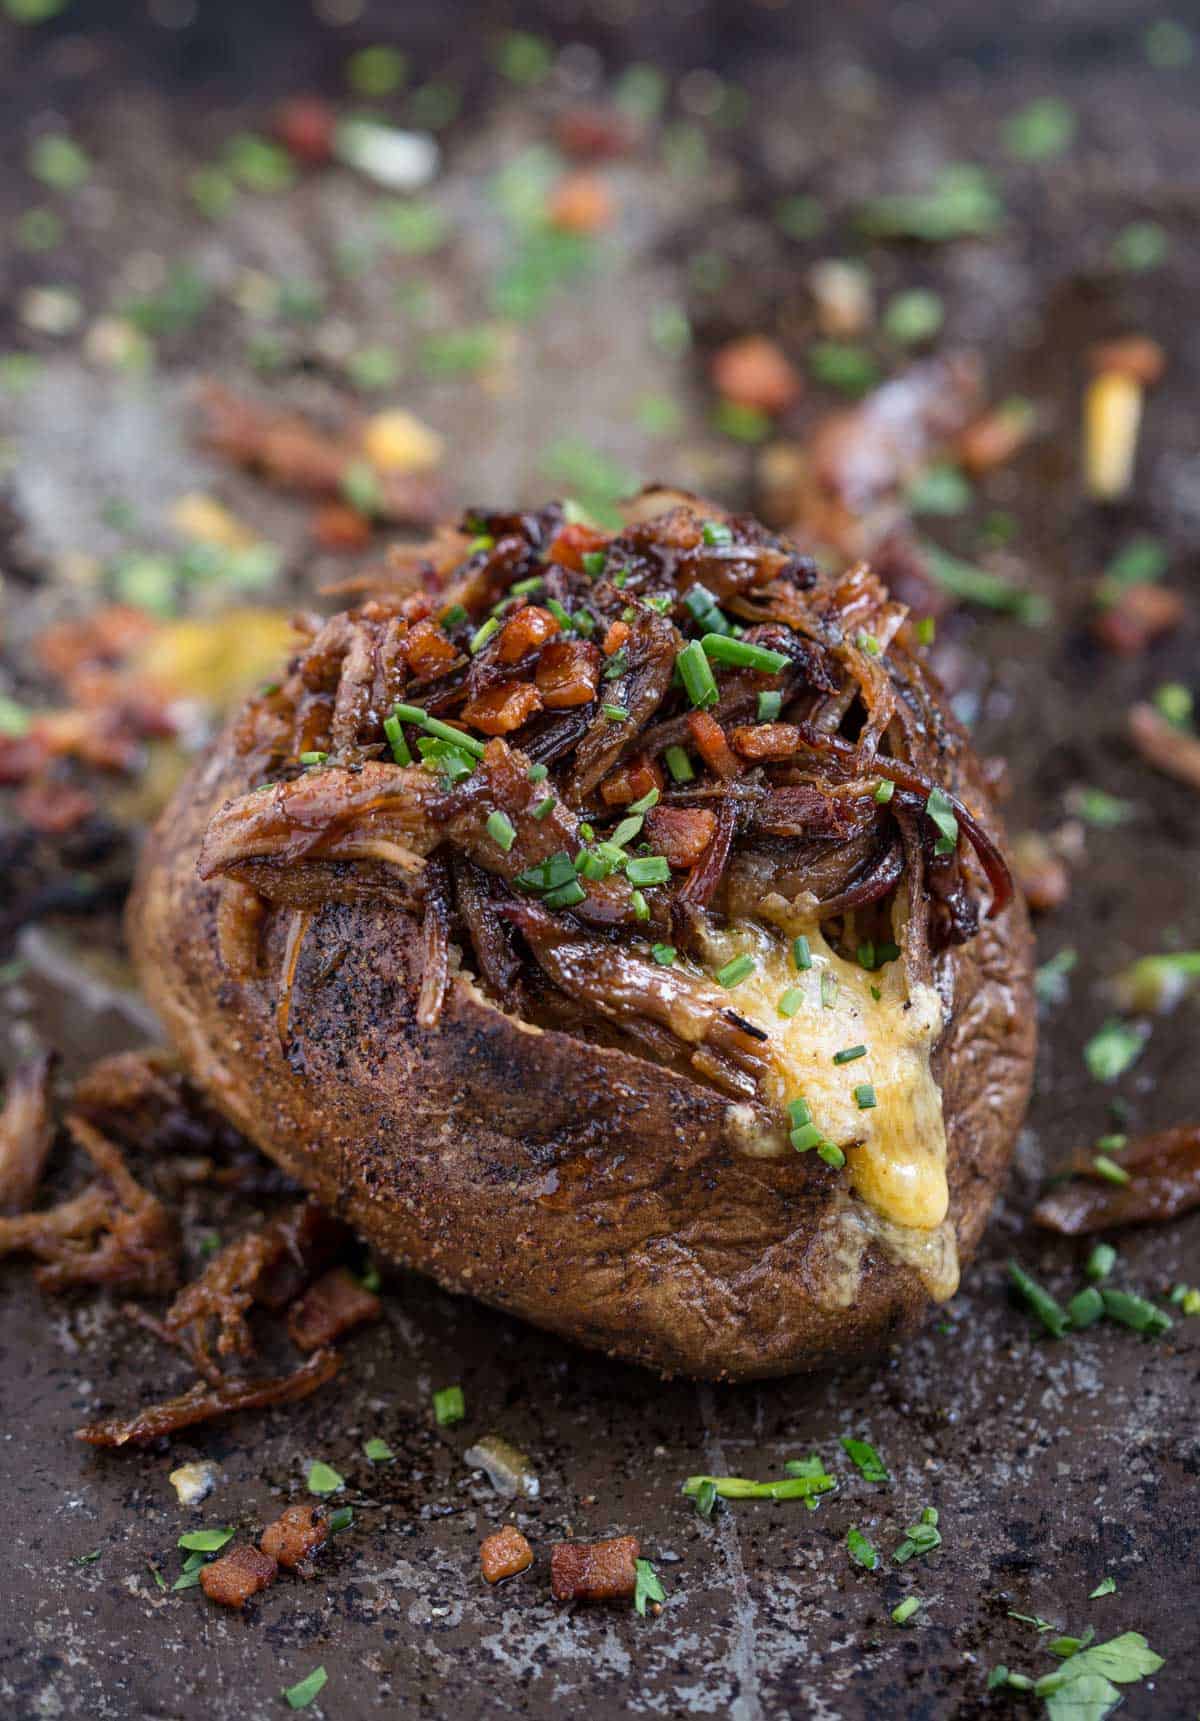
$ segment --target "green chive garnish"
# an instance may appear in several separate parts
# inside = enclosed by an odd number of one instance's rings
[[[895,1624],[903,1626],[917,1613],[922,1605],[921,1597],[910,1595],[904,1599],[892,1610],[891,1617]]]
[[[926,805],[925,811],[940,833],[935,842],[934,851],[936,855],[948,855],[954,853],[957,847],[959,834],[958,822],[949,798],[942,789],[935,787],[930,793]]]
[[[469,652],[473,655],[477,655],[494,635],[499,631],[500,621],[494,616],[489,616],[475,632],[469,642]]]
[[[1066,1310],[1030,1275],[1014,1260],[1009,1260],[1007,1268],[1010,1281],[1044,1326],[1053,1336],[1060,1337],[1066,1333],[1070,1324],[1070,1319]]]
[[[705,655],[712,660],[727,665],[748,668],[764,674],[776,674],[786,666],[789,660],[784,654],[718,633],[705,634],[700,642]]]
[[[639,816],[623,819],[613,831],[609,840],[614,847],[622,848],[626,846],[640,833],[644,822],[643,818]]]
[[[865,1056],[867,1052],[866,1045],[858,1044],[847,1048],[843,1048],[833,1055],[833,1064],[840,1065],[851,1062]]]
[[[697,708],[704,708],[716,704],[720,695],[702,641],[692,641],[679,652],[676,659],[676,665],[692,705]],[[719,637],[710,634],[705,636],[705,641]]]
[[[732,532],[729,526],[721,522],[707,521],[702,525],[702,538],[705,546],[726,546],[732,542]]]
[[[607,552],[603,550],[584,552],[581,558],[584,571],[592,578],[596,578],[603,574],[607,557]]]
[[[808,1122],[794,1129],[790,1133],[791,1145],[799,1152],[805,1152],[820,1146],[825,1140],[823,1133],[815,1124]]]
[[[485,750],[485,744],[477,738],[466,733],[439,719],[426,716],[423,724],[429,734],[449,742],[454,746],[472,754],[477,757],[482,757]],[[398,712],[403,708],[397,707]]]
[[[528,782],[535,783],[544,781],[548,775],[548,767],[543,763],[535,763],[529,767],[526,774]]]
[[[1092,1280],[1102,1280],[1110,1275],[1117,1261],[1117,1251],[1111,1244],[1099,1243],[1092,1249],[1085,1267],[1086,1276]]]
[[[462,1421],[466,1416],[464,1391],[460,1384],[435,1391],[433,1395],[433,1407],[435,1419],[440,1426],[446,1426]]]
[[[556,804],[556,799],[554,795],[548,795],[531,809],[533,818],[540,821],[546,818]]]
[[[1115,1184],[1128,1184],[1130,1180],[1130,1174],[1126,1169],[1110,1158],[1104,1155],[1096,1155],[1092,1161],[1092,1168],[1098,1175]]]
[[[467,618],[467,611],[461,603],[455,603],[440,618],[442,626],[448,628],[459,624]]]
[[[830,970],[826,970],[821,973],[820,984],[820,991],[822,1006],[826,1008],[834,1008],[837,998],[838,984],[836,976]]]
[[[574,877],[571,881],[549,891],[542,897],[545,905],[552,908],[568,908],[576,905],[585,899],[587,893]]]
[[[650,886],[669,882],[670,870],[667,860],[661,856],[648,856],[631,859],[626,868],[626,875],[631,885],[638,886]]]
[[[1134,1294],[1105,1288],[1100,1292],[1104,1305],[1105,1313],[1112,1319],[1137,1331],[1152,1336],[1158,1336],[1171,1329],[1173,1323],[1171,1317],[1144,1298]]]
[[[605,704],[601,707],[605,716],[610,721],[616,723],[622,723],[628,720],[629,712],[626,707],[615,704]]]
[[[694,780],[695,773],[687,753],[681,746],[674,745],[666,749],[664,759],[674,781],[684,783]]]
[[[631,814],[643,814],[656,805],[660,797],[660,792],[657,787],[652,787],[644,796],[628,805],[627,812]]]
[[[511,851],[516,835],[515,828],[505,813],[498,810],[491,813],[486,822],[487,833],[505,853]]]
[[[1100,1291],[1094,1286],[1087,1286],[1072,1297],[1067,1305],[1067,1312],[1072,1328],[1082,1330],[1088,1327],[1104,1315],[1104,1305]]]
[[[302,765],[311,766],[323,764],[328,758],[328,752],[314,750],[304,752],[299,755],[299,761]]]
[[[652,955],[655,962],[661,966],[668,967],[674,964],[677,956],[676,948],[668,944],[657,944],[652,947]]]
[[[544,583],[544,576],[532,576],[515,583],[509,588],[509,596],[527,595],[539,590]]]
[[[782,708],[783,696],[781,692],[759,692],[757,700],[757,719],[761,722],[772,722],[778,719]]]
[[[845,1166],[845,1155],[842,1149],[832,1142],[825,1141],[818,1148],[818,1155],[824,1162],[833,1168],[840,1169]]]
[[[755,961],[750,955],[742,954],[732,959],[716,971],[715,978],[720,985],[727,988],[732,988],[747,978],[755,970]]]
[[[803,1003],[803,994],[802,989],[794,987],[787,990],[781,995],[777,1005],[778,1015],[789,1019],[797,1014]]]
[[[872,1084],[862,1084],[855,1087],[854,1092],[854,1097],[859,1110],[875,1109],[877,1105],[877,1099],[875,1090]]]
[[[812,969],[812,960],[810,942],[807,936],[799,935],[792,942],[792,954],[794,965],[798,971],[806,971]]]
[[[874,799],[879,805],[887,804],[893,797],[895,789],[895,783],[890,778],[881,778],[874,792]]]
[[[384,720],[383,729],[391,750],[393,761],[402,766],[412,765],[412,756],[403,733],[401,722],[397,715],[394,713]]]
[[[802,1097],[798,1097],[788,1103],[788,1113],[792,1126],[798,1128],[812,1121],[811,1110],[806,1100]]]
[[[636,920],[647,921],[650,917],[650,910],[648,902],[640,890],[633,890],[631,898],[631,902]]]

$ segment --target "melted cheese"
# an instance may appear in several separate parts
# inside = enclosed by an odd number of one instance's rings
[[[942,1007],[936,992],[927,985],[910,985],[902,958],[872,972],[835,954],[813,924],[807,928],[813,966],[798,975],[789,960],[789,944],[767,929],[745,924],[710,936],[709,957],[719,965],[742,953],[755,957],[755,972],[730,992],[730,1006],[769,1034],[769,1068],[763,1083],[764,1099],[782,1113],[791,1099],[804,1097],[817,1127],[844,1150],[854,1192],[890,1226],[929,1234],[941,1227],[947,1213],[946,1142],[941,1096],[930,1070],[930,1054],[942,1026]],[[779,998],[792,987],[801,990],[802,1002],[794,1017],[779,1015]],[[875,1088],[876,1107],[860,1110],[853,1091],[864,1083]],[[834,1054],[862,1043],[867,1054],[847,1064],[834,1064]],[[822,1003],[822,976],[837,981],[832,1007]]]

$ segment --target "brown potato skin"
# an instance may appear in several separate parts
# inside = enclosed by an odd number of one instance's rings
[[[771,1161],[743,1156],[726,1128],[729,1102],[707,1087],[617,1049],[583,1045],[562,1032],[526,1030],[457,978],[435,1030],[416,1025],[417,924],[393,903],[329,904],[313,918],[298,967],[285,1052],[275,1026],[276,984],[289,915],[272,910],[265,930],[261,979],[237,983],[221,969],[215,924],[219,885],[199,880],[195,862],[211,812],[252,785],[227,733],[211,756],[189,776],[146,845],[128,917],[130,940],[144,986],[192,1076],[247,1136],[391,1258],[571,1339],[666,1373],[734,1380],[802,1371],[880,1346],[914,1323],[931,1301],[916,1272],[870,1246],[853,1306],[831,1307],[818,1295],[829,1264],[819,1227],[840,1185],[815,1154]],[[954,1010],[933,1058],[947,1119],[951,1212],[964,1262],[973,1251],[1005,1174],[1030,1087],[1034,1047],[1031,941],[1025,909],[1017,900],[967,944],[939,959],[939,983],[953,984]],[[945,776],[1000,834],[977,765],[966,748],[953,747]]]

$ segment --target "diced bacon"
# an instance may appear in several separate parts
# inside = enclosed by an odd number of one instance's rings
[[[611,657],[627,643],[631,634],[631,629],[628,623],[618,620],[610,625],[605,635],[603,643],[603,650],[606,657]]]
[[[482,1575],[489,1584],[494,1584],[527,1570],[533,1563],[533,1551],[526,1537],[513,1525],[506,1525],[482,1541],[480,1555]]]
[[[560,631],[559,623],[549,611],[537,605],[528,605],[515,613],[505,624],[500,633],[496,648],[497,661],[508,666],[517,663],[532,651],[544,645]]]
[[[227,1554],[201,1568],[200,1583],[208,1598],[228,1607],[241,1608],[252,1597],[274,1582],[278,1571],[276,1560],[256,1547],[240,1544]]]
[[[458,650],[437,625],[428,620],[421,620],[412,628],[405,642],[405,651],[410,668],[415,675],[422,677],[438,674],[454,662],[458,655]]]
[[[729,780],[741,774],[742,766],[728,745],[723,729],[706,711],[692,711],[687,718],[688,727],[695,745],[708,767],[722,779]]]
[[[655,763],[635,759],[619,767],[606,778],[600,786],[601,797],[608,806],[621,806],[642,798],[653,789],[661,790],[665,782],[661,768]]]
[[[378,1319],[382,1311],[380,1299],[362,1286],[345,1267],[337,1267],[326,1273],[309,1288],[289,1312],[287,1324],[289,1335],[300,1350],[310,1352],[324,1348],[358,1325]]]
[[[596,647],[587,641],[554,640],[543,649],[536,672],[537,689],[546,708],[554,710],[571,708],[589,703],[596,697],[600,676],[601,657]]]
[[[470,702],[462,711],[463,722],[489,736],[506,734],[520,727],[543,709],[542,697],[530,682],[493,686]]]
[[[640,1554],[640,1543],[632,1535],[593,1543],[561,1542],[553,1548],[551,1558],[551,1586],[554,1600],[592,1602],[628,1599],[634,1595],[636,1587],[636,1562]]]
[[[564,526],[555,537],[548,549],[548,561],[577,572],[583,572],[583,555],[605,549],[609,541],[609,534],[582,523],[572,523]]]
[[[673,869],[689,869],[699,861],[712,838],[716,823],[715,815],[707,810],[682,807],[668,807],[659,805],[650,810],[645,821],[646,834],[655,851],[663,855]]]
[[[285,1568],[295,1570],[306,1566],[311,1555],[323,1545],[329,1534],[328,1518],[323,1507],[313,1502],[290,1506],[264,1530],[260,1543],[262,1553]]]
[[[734,748],[743,757],[752,761],[778,760],[789,758],[796,750],[799,740],[799,733],[795,726],[787,723],[765,723],[757,725],[735,727],[731,737]]]

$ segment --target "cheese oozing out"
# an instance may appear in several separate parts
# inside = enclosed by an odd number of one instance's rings
[[[871,971],[836,954],[813,923],[806,928],[812,967],[798,972],[791,958],[791,943],[772,930],[745,923],[709,934],[709,959],[721,964],[740,954],[754,958],[754,972],[729,991],[730,1007],[769,1034],[768,1069],[761,1085],[764,1101],[784,1114],[789,1101],[803,1097],[819,1130],[846,1153],[848,1175],[857,1196],[891,1225],[918,1231],[935,1231],[947,1215],[946,1139],[941,1094],[931,1072],[930,1057],[943,1023],[942,1003],[932,986],[910,983],[903,957]],[[789,990],[800,991],[800,1007],[789,1017],[779,1015],[779,1000]],[[873,1088],[876,1105],[862,1109],[854,1092],[865,1085]],[[844,1063],[834,1063],[836,1053],[862,1045],[866,1054]]]

